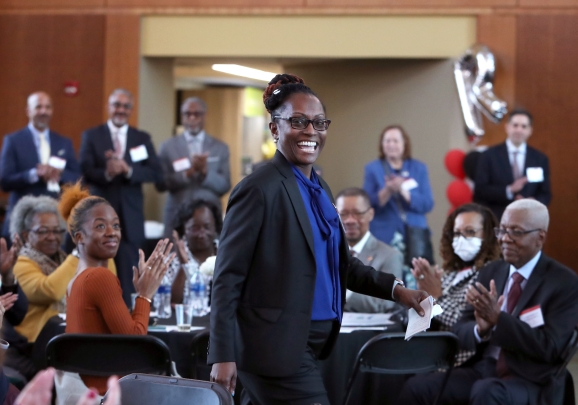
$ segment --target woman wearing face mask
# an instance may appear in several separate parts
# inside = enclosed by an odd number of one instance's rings
[[[492,212],[486,207],[473,203],[460,206],[449,215],[445,223],[441,240],[440,252],[443,262],[443,270],[432,266],[424,258],[417,258],[412,261],[413,266],[412,273],[417,281],[418,288],[427,292],[434,297],[443,309],[443,313],[434,318],[432,328],[445,331],[451,330],[452,326],[457,322],[466,303],[465,294],[467,288],[475,282],[479,270],[487,263],[500,258],[500,250],[498,241],[493,230],[498,224],[497,220]],[[463,363],[474,353],[461,350],[456,359],[456,366]]]

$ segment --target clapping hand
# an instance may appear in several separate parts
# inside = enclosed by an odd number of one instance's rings
[[[479,333],[481,337],[485,336],[497,323],[505,297],[502,295],[498,297],[494,280],[490,280],[490,289],[489,291],[480,283],[476,281],[475,286],[469,286],[466,292],[466,300],[474,309],[474,313]]]
[[[130,169],[128,165],[125,160],[120,157],[112,150],[108,150],[104,153],[107,160],[106,165],[106,170],[107,174],[111,177],[115,177],[116,175],[123,174],[127,174]]]
[[[173,230],[173,238],[176,249],[177,256],[181,265],[185,265],[188,261],[188,254],[186,245],[184,241],[185,240],[180,239],[180,238],[176,230]]]
[[[152,299],[162,281],[170,263],[175,257],[176,253],[171,253],[173,245],[168,239],[160,240],[155,249],[147,261],[145,263],[144,252],[139,249],[139,259],[138,268],[133,265],[133,282],[136,292],[141,296],[150,299]]]
[[[192,156],[192,166],[196,172],[203,174],[201,175],[206,175],[207,173],[207,163],[208,153],[204,153],[202,154],[196,154]]]
[[[427,260],[423,258],[414,258],[412,261],[413,268],[410,270],[417,282],[417,288],[425,291],[430,294],[433,298],[437,299],[442,296],[442,285],[441,281],[443,272],[438,266],[431,266]]]
[[[5,238],[0,238],[0,275],[2,278],[2,283],[12,285],[14,281],[12,270],[17,260],[18,254],[23,245],[22,241],[17,233],[13,237],[13,243],[11,248],[7,250],[7,244]]]
[[[386,186],[390,191],[392,193],[396,193],[400,192],[402,183],[406,180],[405,178],[401,176],[391,175],[387,175],[386,178]]]

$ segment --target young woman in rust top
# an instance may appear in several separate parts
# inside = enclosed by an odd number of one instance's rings
[[[67,324],[66,333],[77,333],[132,334],[145,335],[147,331],[151,300],[175,254],[171,253],[172,245],[167,238],[161,241],[146,262],[143,251],[139,251],[139,260],[138,267],[133,267],[133,282],[138,295],[132,315],[123,301],[120,282],[107,268],[108,260],[116,255],[121,236],[119,219],[115,211],[105,199],[91,195],[77,183],[63,192],[58,209],[67,222],[69,231],[77,247],[79,255],[79,262],[76,274],[68,286]],[[107,377],[80,376],[87,387],[96,387],[101,395],[105,394]]]

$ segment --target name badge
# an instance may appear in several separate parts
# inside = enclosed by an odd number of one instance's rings
[[[51,156],[48,161],[48,165],[59,170],[63,170],[65,168],[66,164],[66,160],[62,158],[55,156]]]
[[[520,313],[519,319],[527,324],[531,327],[534,328],[544,325],[544,320],[540,305],[539,305],[526,309]]]
[[[148,153],[146,148],[145,145],[141,145],[130,149],[130,155],[131,159],[133,162],[137,162],[142,161],[148,159]]]
[[[526,174],[528,181],[528,182],[532,183],[539,182],[543,182],[544,180],[544,175],[543,168],[541,167],[530,167],[526,169]]]
[[[409,179],[402,182],[401,187],[402,190],[409,191],[413,189],[418,187],[418,184],[416,180],[412,178],[409,178]]]
[[[185,158],[178,159],[172,162],[173,168],[175,172],[178,172],[182,171],[187,170],[191,167],[191,163],[189,158],[183,157]]]

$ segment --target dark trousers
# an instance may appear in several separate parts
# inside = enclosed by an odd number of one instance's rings
[[[448,381],[439,404],[444,405],[527,405],[531,403],[531,399],[539,398],[540,390],[539,386],[517,377],[497,378],[495,370],[495,359],[487,358],[471,367],[460,367],[453,370]],[[399,405],[430,405],[439,393],[445,373],[436,372],[424,375],[417,375],[407,381],[397,401]]]
[[[135,292],[133,281],[133,266],[138,266],[138,251],[139,247],[127,240],[123,237],[120,242],[118,250],[114,260],[117,269],[117,273],[121,286],[124,300],[128,308],[131,308],[131,294]]]
[[[330,405],[317,362],[317,359],[331,332],[333,321],[312,321],[310,328],[307,346],[303,354],[301,364],[298,370],[290,376],[278,377],[262,376],[238,370],[238,376],[244,388],[241,403],[245,405]]]

